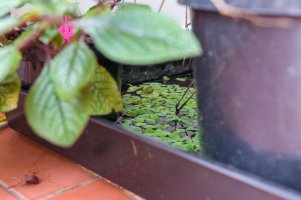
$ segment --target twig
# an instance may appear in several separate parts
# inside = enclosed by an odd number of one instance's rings
[[[195,92],[193,92],[189,98],[180,106],[180,104],[183,99],[188,92],[191,87],[193,86],[194,82],[195,81],[192,81],[189,86],[188,86],[186,90],[178,102],[175,107],[176,111],[176,115],[178,115],[181,109],[187,104],[190,99],[194,96]]]
[[[125,115],[120,115],[115,122],[117,124],[122,124],[122,122],[124,118]]]
[[[185,11],[185,28],[189,27],[188,26],[188,7],[186,4]]]
[[[166,0],[162,0],[161,4],[159,8],[158,13],[160,13],[164,5],[165,1]]]
[[[79,2],[78,2],[75,0],[76,7],[78,11],[78,13],[81,17],[82,15],[82,13],[79,7]]]
[[[191,24],[192,23],[188,23],[186,27],[185,26],[186,30]]]
[[[185,67],[190,67],[188,66],[191,64],[192,60],[192,58],[189,58],[187,65],[185,66],[185,63],[187,59],[185,57],[182,62],[182,66],[185,70]]]
[[[178,108],[177,107],[176,114],[177,116],[179,113],[188,102],[191,98],[192,100],[192,98],[195,94],[195,92],[194,92],[190,95],[192,96],[188,96],[190,97]]]

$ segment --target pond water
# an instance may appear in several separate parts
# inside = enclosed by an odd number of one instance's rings
[[[187,87],[187,83],[192,83],[191,79],[186,77],[182,78],[177,78],[171,79],[167,77],[164,77],[162,82],[150,82],[137,85],[129,85],[123,97],[124,108],[122,116],[122,125],[136,132],[147,135],[155,139],[160,140],[173,146],[187,151],[196,153],[200,151],[200,137],[198,133],[197,115],[196,106],[195,88],[191,87]]]

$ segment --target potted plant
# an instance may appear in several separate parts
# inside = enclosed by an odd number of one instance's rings
[[[183,57],[198,55],[201,51],[198,43],[192,33],[185,31],[175,22],[152,11],[146,6],[131,4],[121,4],[116,11],[112,12],[108,1],[101,1],[83,17],[76,17],[75,4],[64,1],[58,2],[54,0],[46,2],[36,0],[28,1],[20,1],[16,0],[10,5],[1,6],[2,16],[14,7],[23,5],[27,2],[31,3],[31,11],[19,18],[6,17],[2,19],[0,30],[3,35],[15,26],[23,25],[29,21],[36,22],[30,26],[16,39],[10,44],[0,49],[1,65],[1,88],[2,100],[0,110],[6,112],[14,109],[17,105],[18,94],[20,90],[20,82],[16,74],[22,55],[20,51],[26,49],[32,44],[38,45],[46,53],[46,62],[41,73],[31,88],[25,103],[26,118],[33,129],[38,135],[54,144],[67,147],[73,144],[83,131],[91,115],[102,115],[121,110],[121,97],[116,84],[105,68],[99,65],[95,56],[84,41],[85,34],[89,34],[92,38],[97,49],[105,56],[112,60],[120,63],[136,65],[153,64]],[[62,46],[57,27],[65,15],[71,16],[76,19],[69,22],[76,29],[73,37],[68,45]]]
[[[299,190],[301,189],[301,182],[297,175],[301,172],[301,160],[300,153],[301,136],[300,83],[299,75],[300,67],[300,60],[298,54],[301,48],[300,41],[300,20],[301,8],[299,2],[277,1],[266,2],[258,0],[253,1],[219,0],[204,1],[180,0],[180,2],[193,7],[193,25],[194,31],[202,41],[205,51],[204,56],[196,59],[194,65],[194,71],[197,84],[199,109],[203,116],[201,124],[203,128],[202,137],[204,152],[207,156],[235,167],[243,169],[268,179]]]
[[[299,195],[279,187],[272,186],[260,181],[229,170],[213,162],[187,154],[163,144],[137,134],[116,127],[111,123],[91,117],[84,132],[74,145],[69,148],[57,147],[37,136],[26,122],[24,112],[23,105],[28,94],[22,90],[20,95],[18,108],[11,112],[9,118],[9,125],[18,131],[33,138],[83,165],[89,169],[130,190],[148,199],[158,199],[162,200],[169,199],[179,200],[186,199],[244,199],[247,193],[250,199],[299,199]],[[124,7],[118,14],[107,12],[106,20],[102,21],[98,16],[88,23],[85,21],[85,25],[91,25],[101,21],[102,27],[108,19],[121,22],[123,21],[112,16],[119,16],[126,11],[128,12],[126,23],[120,23],[128,26],[112,29],[118,32],[113,32],[119,42],[134,33],[136,44],[139,44],[139,38],[148,39],[142,43],[154,48],[145,50],[158,53],[156,46],[164,47],[172,52],[173,48],[168,48],[177,44],[178,48],[184,44],[185,48],[191,48],[195,41],[188,42],[184,38],[177,34],[179,30],[172,25],[172,30],[166,32],[166,23],[169,24],[169,20],[164,20],[163,27],[157,23],[144,27],[152,17],[156,22],[161,21],[161,17],[154,17],[154,13],[150,14],[146,7],[129,7]],[[1,81],[0,96],[15,97],[13,90],[19,90],[19,83],[13,80],[8,83]],[[44,13],[54,13],[53,9],[58,2],[66,2],[57,0],[45,1],[31,0],[30,3],[39,3],[39,9]],[[21,1],[13,0],[1,5],[0,13],[6,13],[10,7],[22,5]],[[117,34],[120,30],[137,27],[143,26],[145,31],[137,31],[137,29],[129,35],[122,37]],[[16,98],[2,98],[6,100],[1,106],[2,111],[4,106],[15,104]],[[56,25],[64,14],[60,14],[57,18],[51,18]],[[157,41],[155,46],[151,46],[149,42],[150,37]],[[63,11],[66,5],[55,10],[55,15]],[[4,67],[2,56],[1,58],[0,71],[2,75]],[[156,62],[165,60],[163,52]],[[141,50],[138,55],[142,56],[145,62],[145,56]],[[119,56],[120,51],[114,51],[114,56]],[[5,19],[9,22],[20,23],[13,20]],[[1,21],[1,28],[7,24]],[[129,52],[123,49],[128,55],[134,51]],[[161,44],[163,38],[167,43]],[[142,23],[137,23],[141,17]],[[14,26],[8,22],[10,28]],[[84,22],[80,20],[74,23]],[[178,37],[184,39],[182,42]],[[57,26],[53,25],[53,30]],[[174,56],[179,54],[174,52]],[[9,74],[13,74],[14,70]]]

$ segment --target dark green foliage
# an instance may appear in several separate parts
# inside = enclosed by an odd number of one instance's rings
[[[45,53],[47,58],[42,73],[32,86],[25,104],[26,117],[30,125],[38,135],[54,144],[65,147],[73,145],[80,136],[86,125],[91,115],[102,115],[121,110],[122,104],[121,96],[116,83],[104,67],[100,67],[94,54],[84,40],[85,36],[89,34],[97,49],[104,55],[114,61],[127,64],[148,64],[159,63],[180,58],[200,55],[202,50],[195,36],[190,32],[183,29],[173,20],[150,10],[147,6],[132,4],[120,4],[114,12],[110,6],[106,6],[108,1],[99,2],[86,16],[79,17],[75,1],[61,0],[0,0],[0,112],[11,111],[17,107],[19,93],[21,85],[17,75],[17,71],[22,59],[22,53],[29,47],[34,45]],[[62,37],[57,30],[63,16],[69,16],[73,19],[68,22],[74,27],[74,32],[69,44],[63,45]],[[7,17],[11,9],[25,5],[27,3],[31,4],[30,8],[26,14],[15,18]],[[136,123],[136,131],[142,130],[145,125],[156,125],[158,118],[151,117]],[[154,113],[145,107],[141,107],[130,115],[150,115]],[[15,31],[15,26],[22,30],[26,27],[22,34],[11,39],[10,34]],[[139,91],[144,95],[151,95],[155,91],[152,86]]]
[[[142,133],[172,145],[190,152],[196,152],[200,151],[199,137],[197,123],[197,116],[195,96],[185,105],[178,115],[175,114],[175,106],[187,88],[176,85],[166,85],[158,83],[148,83],[137,86],[130,86],[127,91],[128,93],[123,96],[124,107],[123,112],[124,116],[122,121],[124,126],[134,131]],[[190,88],[188,93],[190,94],[194,92],[195,88]]]

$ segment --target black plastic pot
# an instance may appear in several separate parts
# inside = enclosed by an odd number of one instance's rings
[[[272,0],[268,1],[260,0],[227,0],[226,3],[245,14],[253,14],[260,16],[259,20],[268,20],[263,26],[255,25],[253,21],[221,15],[209,0],[180,0],[178,1],[192,7],[193,13],[193,27],[205,50],[205,55],[194,60],[194,71],[197,84],[199,109],[203,116],[201,124],[203,128],[202,139],[205,155],[235,167],[240,168],[298,190],[301,190],[301,61],[301,2],[297,0]],[[277,25],[280,20],[285,20],[286,26]]]

